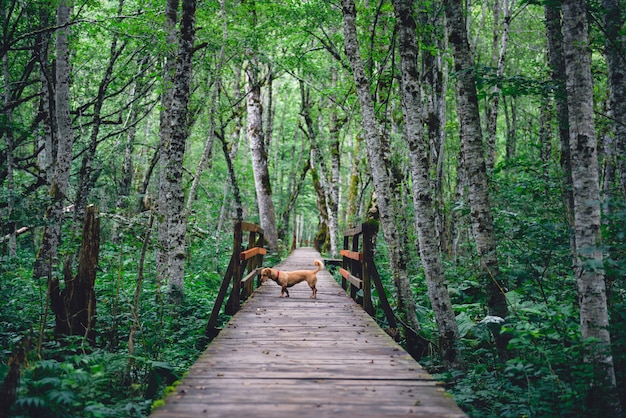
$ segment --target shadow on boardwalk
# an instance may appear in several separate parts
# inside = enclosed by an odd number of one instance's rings
[[[429,374],[383,331],[370,316],[348,297],[327,271],[318,272],[318,294],[315,300],[309,298],[310,290],[305,282],[290,288],[290,298],[279,298],[280,287],[270,281],[261,286],[243,306],[193,366],[176,391],[166,399],[166,405],[154,411],[152,417],[331,417],[396,417],[407,416],[430,417],[462,417],[466,416]],[[286,271],[300,269],[314,269],[313,260],[322,256],[311,248],[300,248],[276,267]]]

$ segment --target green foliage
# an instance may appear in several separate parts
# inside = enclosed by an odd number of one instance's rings
[[[137,390],[125,383],[126,356],[102,352],[95,352],[88,355],[76,355],[66,358],[63,362],[51,359],[37,362],[22,375],[22,384],[19,390],[19,396],[12,409],[12,413],[18,416],[49,417],[143,417],[151,402],[143,398]]]
[[[49,312],[46,324],[39,323],[46,309],[47,279],[36,280],[30,279],[30,269],[14,268],[19,265],[28,265],[28,252],[23,253],[3,266],[0,276],[0,297],[7,301],[0,312],[0,345],[3,349],[2,358],[7,359],[25,333],[31,341],[28,357],[29,361],[23,365],[17,399],[10,416],[54,417],[140,417],[148,415],[153,400],[162,397],[166,387],[171,385],[184,374],[206,346],[204,331],[222,275],[212,268],[215,256],[209,256],[214,247],[209,239],[192,240],[189,274],[186,279],[186,296],[182,306],[172,307],[162,305],[164,288],[158,288],[153,280],[153,268],[148,268],[141,294],[138,314],[140,327],[135,336],[133,354],[129,353],[127,344],[133,322],[132,307],[136,283],[138,254],[141,248],[139,239],[143,235],[141,221],[124,229],[123,240],[120,244],[104,243],[100,256],[100,272],[96,281],[98,337],[96,347],[91,347],[79,336],[59,339],[53,332],[54,318]],[[217,256],[217,270],[224,272],[230,253]],[[39,361],[36,345],[40,328],[42,329],[43,344]],[[9,369],[4,364],[0,369],[3,379]]]

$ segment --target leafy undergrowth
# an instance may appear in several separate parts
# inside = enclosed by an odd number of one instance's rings
[[[47,279],[31,279],[30,270],[18,267],[33,264],[28,254],[5,262],[0,277],[0,296],[5,302],[0,310],[0,346],[2,350],[0,377],[4,379],[9,369],[10,358],[20,345],[26,347],[26,358],[21,367],[21,375],[9,416],[38,417],[139,417],[148,416],[154,401],[162,397],[166,388],[182,376],[208,344],[204,332],[221,278],[212,264],[213,260],[196,253],[199,262],[187,270],[185,299],[181,306],[173,307],[164,301],[165,286],[157,287],[153,272],[148,272],[140,290],[137,331],[131,348],[129,341],[134,316],[133,302],[137,278],[137,247],[123,247],[107,244],[101,251],[99,272],[96,284],[97,308],[97,338],[94,347],[87,344],[81,336],[58,339],[54,333],[54,316],[47,305]],[[217,270],[223,272],[225,260],[216,260]]]

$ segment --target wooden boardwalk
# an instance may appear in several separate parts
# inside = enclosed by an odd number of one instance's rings
[[[303,282],[290,289],[291,298],[279,298],[280,287],[270,280],[258,288],[192,367],[180,385],[151,416],[158,418],[183,417],[364,417],[462,417],[466,416],[430,375],[384,332],[369,315],[348,296],[327,271],[318,272],[317,300],[310,299],[311,289]],[[302,247],[276,268],[283,270],[314,269],[313,259],[322,257],[312,249]]]

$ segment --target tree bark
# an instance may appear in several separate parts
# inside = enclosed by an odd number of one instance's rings
[[[598,343],[587,353],[586,360],[593,365],[597,380],[594,385],[589,398],[594,414],[605,414],[618,417],[620,413],[618,399],[612,396],[616,383],[612,356],[610,347],[611,343],[603,262],[603,255],[601,245],[601,217],[597,146],[595,130],[593,98],[593,80],[591,72],[591,56],[588,38],[586,5],[584,0],[563,0],[562,5],[562,28],[568,102],[569,128],[572,163],[575,238],[576,248],[574,269],[579,292],[581,334],[584,340],[594,338]]]
[[[389,249],[390,264],[394,282],[398,293],[399,305],[400,310],[405,314],[409,326],[416,332],[420,330],[420,324],[417,318],[415,307],[415,300],[411,290],[407,269],[407,264],[399,229],[396,223],[397,215],[392,201],[396,196],[391,186],[392,180],[384,159],[384,150],[382,134],[374,110],[368,79],[365,74],[364,67],[359,50],[356,28],[356,8],[353,0],[342,0],[342,6],[345,40],[345,50],[352,69],[360,106],[362,127],[364,131],[369,164],[374,187],[378,200],[380,215],[380,220],[384,236]]]
[[[563,189],[566,219],[570,230],[574,230],[572,172],[569,130],[568,101],[567,94],[565,90],[565,64],[563,52],[563,43],[561,27],[561,16],[560,9],[548,1],[544,7],[548,55],[548,60],[550,68],[552,81],[555,86],[554,94],[560,146],[560,163],[563,176]],[[575,234],[570,233],[570,245],[573,256],[575,252]]]
[[[327,203],[328,207],[330,242],[330,247],[331,257],[337,257],[339,254],[339,246],[338,242],[339,234],[339,203],[340,173],[340,142],[339,135],[342,127],[346,119],[339,119],[336,105],[331,104],[329,129],[330,139],[330,154],[331,168],[329,174]],[[333,66],[331,69],[331,80],[333,87],[337,86],[338,80],[337,69]],[[332,102],[336,100],[336,97],[331,97]]]
[[[185,239],[186,235],[186,220],[184,214],[184,201],[185,195],[182,182],[185,147],[188,134],[188,107],[192,74],[192,61],[194,49],[196,0],[183,0],[180,27],[180,32],[171,106],[169,120],[171,128],[166,175],[167,192],[166,197],[167,209],[166,214],[169,226],[168,243],[169,252],[168,257],[168,296],[171,302],[181,304],[184,294],[184,267],[186,247]]]
[[[444,4],[449,43],[452,49],[457,80],[456,92],[457,100],[456,106],[460,121],[464,168],[468,181],[468,190],[474,238],[481,263],[481,282],[487,294],[487,303],[489,315],[505,319],[508,315],[508,309],[504,292],[504,286],[500,280],[500,271],[496,251],[496,241],[488,185],[488,181],[475,80],[474,61],[469,48],[463,10],[463,3],[459,0],[445,0]],[[508,339],[500,331],[500,325],[496,323],[492,327],[498,351],[501,358],[506,358],[506,347]]]
[[[625,54],[626,48],[626,34],[624,34],[624,13],[618,0],[602,0],[602,8],[604,12],[605,37],[605,53],[608,77],[610,114],[616,150],[616,166],[623,196],[626,197],[626,58]]]
[[[70,57],[69,40],[71,7],[67,4],[67,0],[60,0],[57,7],[57,35],[55,43],[56,51],[56,62],[54,104],[55,113],[54,122],[50,124],[56,127],[56,157],[53,174],[50,185],[50,195],[51,201],[46,211],[47,224],[43,233],[42,243],[35,262],[33,277],[42,277],[50,274],[57,260],[57,248],[61,241],[61,225],[64,215],[64,205],[68,186],[74,139],[70,114],[69,92],[70,88]]]
[[[422,35],[419,40],[423,50],[421,60],[423,71],[420,84],[422,95],[426,101],[426,132],[430,148],[430,166],[435,174],[433,181],[433,197],[435,201],[436,225],[439,235],[442,249],[449,247],[449,233],[446,227],[446,217],[443,186],[444,182],[444,171],[446,132],[446,103],[447,81],[447,65],[442,55],[446,47],[442,34],[443,16],[432,6],[420,12],[420,31]]]
[[[161,99],[160,125],[158,153],[159,179],[159,192],[157,200],[157,240],[158,244],[156,250],[156,274],[157,290],[167,281],[169,253],[169,232],[168,203],[166,199],[169,192],[169,183],[167,177],[167,166],[169,159],[169,143],[172,132],[170,117],[170,111],[173,99],[173,86],[176,68],[176,60],[174,52],[167,52],[163,60],[163,77]],[[176,30],[176,23],[178,16],[179,0],[167,0],[165,11],[165,28],[168,44],[172,46],[178,44],[178,36]],[[157,304],[159,301],[160,293],[157,293]]]
[[[494,28],[494,36],[493,55],[496,62],[496,83],[491,90],[491,102],[487,108],[487,157],[486,161],[489,172],[493,170],[497,156],[496,141],[497,125],[497,121],[499,110],[500,88],[498,84],[504,73],[505,60],[507,48],[512,7],[508,0],[502,0],[501,8],[498,0],[494,9],[494,19],[496,27]],[[497,28],[500,24],[499,16],[502,8],[503,14],[501,34]]]
[[[423,121],[423,106],[421,102],[419,75],[417,64],[419,52],[416,36],[416,24],[411,0],[393,0],[397,23],[398,37],[398,46],[401,58],[402,101],[405,126],[404,135],[408,141],[411,167],[414,206],[418,236],[418,249],[421,257],[431,301],[439,333],[439,344],[443,363],[448,368],[464,368],[462,357],[459,351],[459,331],[451,301],[448,292],[441,259],[440,241],[438,236],[429,168],[429,155],[428,138],[424,136]]]
[[[6,143],[6,165],[7,175],[6,179],[7,189],[7,201],[6,219],[9,235],[9,257],[15,257],[17,254],[16,231],[16,224],[13,219],[13,215],[15,210],[15,197],[14,166],[14,156],[13,119],[13,111],[9,104],[11,100],[11,78],[9,70],[8,54],[5,54],[2,58],[3,75],[5,84],[4,104],[6,110],[4,114],[5,122],[8,126],[8,129],[3,129]]]
[[[268,165],[268,155],[265,148],[262,121],[261,90],[258,77],[258,60],[252,55],[246,72],[247,76],[247,124],[246,128],[251,152],[259,214],[261,227],[264,229],[269,248],[274,251],[278,251],[278,244],[275,213],[272,197],[272,193]]]
[[[56,320],[55,333],[61,335],[70,335],[83,336],[92,346],[95,342],[96,332],[95,328],[96,318],[96,297],[94,288],[98,263],[100,239],[100,230],[98,210],[95,206],[90,205],[86,208],[82,236],[82,244],[80,249],[78,271],[73,278],[68,262],[65,267],[65,286],[61,291],[58,277],[53,278],[50,285],[51,304]]]
[[[309,140],[310,146],[310,165],[314,188],[317,196],[317,203],[319,216],[318,221],[318,230],[315,237],[315,248],[322,253],[328,250],[330,242],[330,217],[329,210],[330,186],[327,176],[328,170],[325,156],[328,154],[323,152],[318,136],[319,127],[315,125],[311,115],[311,110],[310,91],[306,88],[303,80],[300,80],[301,109],[300,113],[305,122],[306,130],[306,135]]]

